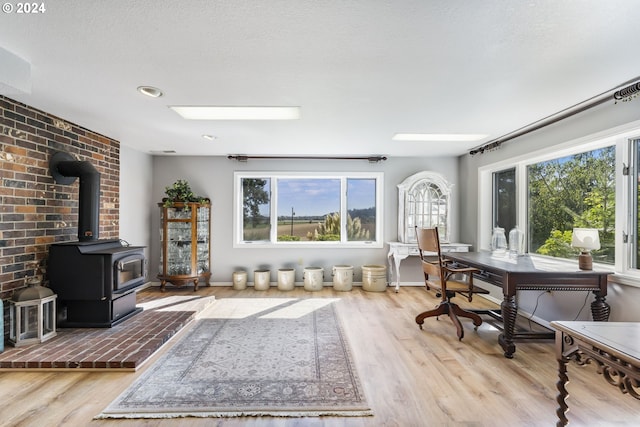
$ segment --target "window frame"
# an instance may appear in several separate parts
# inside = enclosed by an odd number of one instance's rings
[[[507,233],[514,227],[503,226],[499,213],[500,210],[499,205],[500,200],[495,191],[499,181],[499,175],[508,172],[513,171],[514,179],[514,197],[517,201],[517,168],[513,166],[507,168],[492,172],[492,227],[503,227]],[[513,226],[518,225],[518,208],[517,203],[514,207],[515,218],[513,218]]]
[[[384,248],[383,228],[384,220],[383,215],[384,176],[384,172],[295,172],[253,171],[235,171],[234,176],[233,231],[233,248],[240,248],[330,248]],[[341,183],[340,194],[341,229],[341,241],[277,241],[277,224],[278,220],[277,211],[277,188],[279,179],[339,179]],[[375,194],[376,212],[375,240],[365,241],[348,241],[346,230],[348,200],[347,189],[347,183],[348,179],[374,179],[376,184]],[[243,241],[243,211],[242,180],[247,179],[270,179],[271,196],[270,201],[270,216],[271,226],[270,239],[263,241]]]
[[[627,196],[625,199],[627,203],[625,210],[628,227],[622,234],[622,243],[628,247],[623,253],[624,259],[626,269],[632,271],[640,271],[640,260],[638,260],[638,251],[640,247],[640,228],[638,222],[640,219],[638,196],[640,192],[640,182],[637,181],[640,176],[640,133],[638,135],[628,139],[628,143],[627,150],[628,156],[623,168],[626,166],[626,175],[627,179],[624,180],[626,187],[624,190]],[[616,256],[618,255],[616,245]]]
[[[478,250],[489,250],[493,220],[493,173],[516,167],[516,195],[517,203],[516,210],[517,220],[516,224],[525,234],[525,241],[529,241],[527,217],[528,190],[527,185],[527,166],[530,165],[608,146],[614,146],[616,159],[615,164],[616,205],[615,212],[616,229],[615,244],[615,264],[594,264],[594,268],[606,270],[614,270],[613,276],[617,282],[640,287],[640,266],[634,268],[631,259],[635,245],[631,238],[624,242],[624,234],[631,236],[635,227],[631,211],[634,207],[632,198],[634,189],[631,181],[633,174],[637,176],[640,166],[634,164],[632,152],[632,140],[640,141],[640,121],[627,126],[614,129],[574,140],[482,166],[478,168],[479,195],[478,200],[478,222],[477,241]],[[624,174],[622,169],[628,165],[630,170],[628,175]],[[571,261],[560,258],[553,258],[561,262],[571,263]],[[538,254],[530,254],[536,257],[545,257]]]

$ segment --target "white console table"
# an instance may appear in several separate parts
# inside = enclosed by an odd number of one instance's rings
[[[401,261],[405,259],[409,256],[419,256],[419,250],[416,243],[386,242],[389,245],[388,260],[390,275],[390,279],[393,279],[394,271],[395,266],[395,281],[392,280],[391,284],[395,282],[395,292],[399,292],[400,280],[400,267]],[[441,252],[469,252],[470,244],[458,243],[441,243]],[[437,255],[434,252],[433,255]]]

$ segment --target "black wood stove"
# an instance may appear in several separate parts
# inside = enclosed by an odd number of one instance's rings
[[[142,310],[136,307],[136,289],[145,283],[145,259],[143,247],[124,246],[119,240],[101,240],[90,242],[69,242],[50,245],[48,273],[51,287],[58,296],[58,326],[63,327],[110,327]]]
[[[50,170],[57,183],[68,184],[72,183],[76,177],[80,177],[79,202],[78,241],[58,243],[50,245],[47,272],[51,289],[58,295],[58,327],[111,327],[143,310],[136,307],[136,292],[146,281],[146,262],[144,254],[144,247],[130,246],[119,239],[105,240],[98,240],[99,217],[100,175],[89,162],[75,161],[69,154],[60,152],[53,155],[50,162]]]

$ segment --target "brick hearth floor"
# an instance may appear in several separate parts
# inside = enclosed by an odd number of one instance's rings
[[[60,370],[79,369],[99,369],[136,370],[148,358],[181,329],[194,319],[196,315],[213,301],[214,297],[185,297],[173,296],[141,304],[144,310],[112,328],[69,328],[59,329],[55,337],[44,343],[15,348],[8,345],[0,356],[0,371],[19,369],[29,370],[36,369]]]

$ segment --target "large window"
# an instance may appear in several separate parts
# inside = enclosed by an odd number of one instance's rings
[[[272,244],[278,246],[302,245],[373,246],[381,248],[382,174],[366,174],[360,173],[340,174],[266,173],[239,173],[235,177],[236,192],[235,245]]]
[[[599,230],[601,249],[592,252],[594,261],[613,264],[615,260],[614,232],[615,228],[615,146],[606,147],[527,165],[529,252],[565,258],[577,258],[578,250],[571,246],[572,228],[594,228]]]
[[[504,227],[506,236],[516,223],[525,234],[528,253],[533,254],[575,260],[580,252],[571,246],[573,228],[594,228],[598,230],[601,248],[592,252],[594,263],[612,266],[621,282],[637,285],[640,273],[640,130],[630,127],[627,131],[596,138],[588,137],[557,146],[553,152],[548,150],[529,153],[518,158],[508,159],[480,169],[479,222],[478,236],[480,249],[489,249],[492,227]]]

